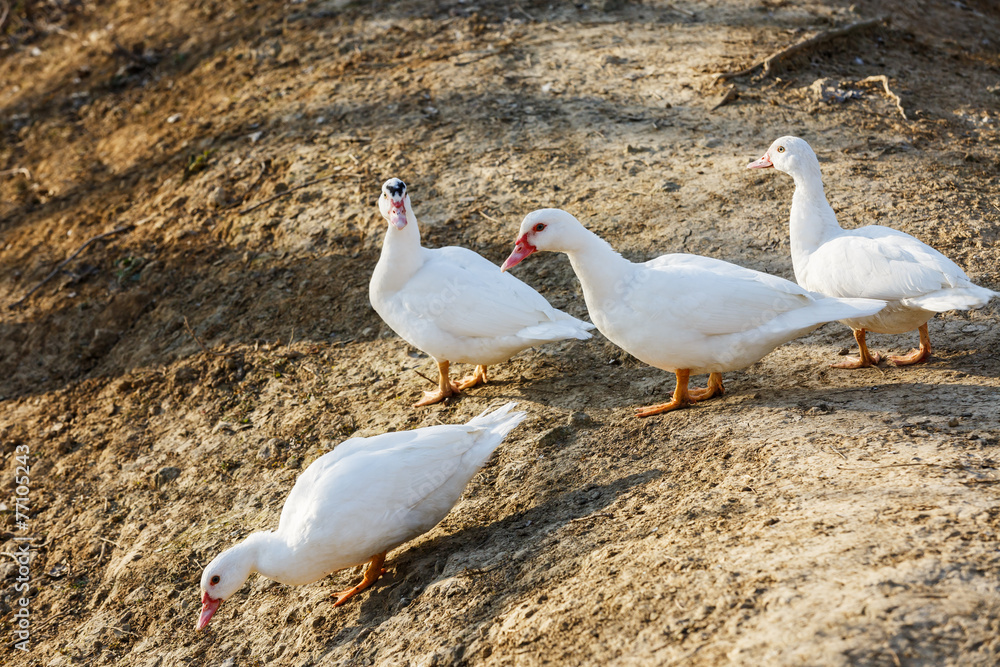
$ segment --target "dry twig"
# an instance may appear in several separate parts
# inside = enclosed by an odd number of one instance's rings
[[[515,5],[514,8],[516,10],[531,21],[536,23],[536,19],[519,5]]]
[[[273,201],[288,195],[296,191],[314,184],[335,178],[339,174],[332,174],[327,176],[311,180],[283,191],[271,197],[239,211],[240,216],[252,211]]]
[[[481,209],[476,209],[475,212],[477,212],[481,215],[486,219],[492,222],[499,224],[503,224],[501,220],[495,218],[487,214]]]
[[[189,334],[201,348],[205,352],[208,354],[220,357],[227,357],[236,356],[232,353],[221,353],[210,350],[196,334],[189,324],[186,315],[183,319],[183,323],[186,330]]]
[[[672,3],[669,2],[665,4],[665,7],[685,16],[692,18],[696,17],[695,13],[681,8]]]
[[[431,384],[436,386],[438,383],[432,380],[427,376],[418,370],[417,369],[413,369],[416,374],[417,374],[426,380]]]
[[[90,238],[66,259],[61,262],[44,278],[19,300],[9,305],[8,308],[13,309],[21,305],[35,292],[55,276],[56,276],[63,267],[75,258],[85,249],[93,243],[99,240],[134,229],[134,225],[130,225],[121,226],[109,231]]]
[[[922,462],[917,462],[913,463],[901,463],[863,467],[837,467],[838,470],[859,471],[876,470],[900,467],[934,467],[947,468],[952,466],[943,465],[938,463]]]
[[[747,75],[762,67],[764,76],[770,74],[772,67],[777,63],[798,54],[812,50],[821,45],[832,40],[875,27],[885,22],[885,17],[862,21],[839,28],[818,33],[808,38],[803,39],[760,60],[744,70],[719,73],[714,75],[714,82],[718,82]]]
[[[873,84],[881,84],[887,96],[895,102],[896,107],[904,120],[910,120],[907,116],[905,111],[902,105],[901,98],[890,89],[889,81],[887,75],[879,75],[875,76],[870,76],[858,82],[858,85]]]
[[[738,96],[735,85],[730,85],[723,95],[718,99],[720,100],[709,109],[712,111],[716,110],[735,100]]]
[[[270,160],[258,161],[261,171],[257,178],[244,192],[224,207],[226,209],[235,207],[243,203],[247,196],[260,185],[270,165]]]
[[[485,59],[494,56],[501,54],[505,49],[495,49],[464,61],[457,61],[452,64],[459,67],[466,66]]]
[[[614,518],[612,514],[600,512],[569,520],[566,525],[589,520],[593,520],[601,517],[608,518]]]
[[[29,180],[31,180],[31,176],[30,172],[27,168],[21,167],[16,167],[8,170],[0,171],[0,176],[5,176],[18,174],[22,174]]]

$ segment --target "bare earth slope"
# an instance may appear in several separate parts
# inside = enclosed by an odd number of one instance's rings
[[[664,400],[673,387],[669,374],[640,364],[602,338],[543,346],[494,369],[491,383],[447,404],[411,410],[435,365],[387,330],[367,303],[367,285],[385,226],[375,205],[381,183],[392,175],[407,181],[427,246],[463,245],[501,263],[524,214],[540,206],[565,207],[633,260],[681,251],[708,255],[791,278],[786,223],[793,182],[783,174],[744,171],[779,135],[798,134],[818,150],[830,199],[845,228],[875,222],[910,232],[952,257],[977,283],[1000,291],[1000,10],[989,0],[736,0],[561,3],[482,1],[398,2],[180,0],[170,3],[19,3],[0,25],[0,503],[0,661],[12,665],[995,665],[1000,658],[1000,303],[930,321],[934,358],[924,366],[843,371],[827,368],[854,341],[844,325],[830,324],[728,377],[725,397],[639,422],[630,408]],[[422,538],[391,553],[386,576],[350,603],[334,610],[328,596],[359,577],[346,571],[309,586],[290,588],[257,577],[222,606],[207,633],[195,633],[201,568],[217,553],[254,530],[273,528],[288,490],[303,467],[347,437],[461,421],[509,399],[530,411],[443,523]],[[586,318],[579,287],[565,257],[541,254],[515,270],[559,307]],[[712,74],[739,70],[809,35],[877,17],[890,19],[748,75],[714,84]],[[19,570],[12,554],[32,536],[29,652],[14,649]],[[17,446],[30,450],[30,509],[23,529],[15,523]],[[9,308],[88,239],[123,228],[92,243],[17,308]],[[903,352],[917,343],[914,336],[869,336],[873,350]],[[859,81],[884,74],[906,117],[879,85]]]

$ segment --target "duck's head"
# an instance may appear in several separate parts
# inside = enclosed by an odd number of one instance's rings
[[[205,569],[201,577],[202,607],[196,627],[199,631],[205,628],[223,601],[240,589],[253,571],[253,558],[245,542],[220,553]]]
[[[407,224],[407,217],[406,213],[410,206],[410,202],[407,192],[406,184],[398,178],[391,178],[383,184],[379,203],[379,209],[383,217],[397,229],[402,230]]]
[[[572,215],[560,209],[539,209],[528,214],[521,223],[514,250],[501,267],[502,272],[511,268],[533,253],[540,250],[544,251],[565,252],[576,247],[574,240],[583,228],[579,221]]]
[[[787,136],[776,139],[761,158],[747,165],[747,169],[767,168],[772,167],[780,171],[793,175],[802,171],[807,168],[818,164],[815,154],[807,142],[800,138],[792,136]]]

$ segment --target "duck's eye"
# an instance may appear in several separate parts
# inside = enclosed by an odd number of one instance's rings
[[[544,223],[537,223],[539,224],[535,225],[534,230],[536,232],[540,232],[544,230],[546,226]]]
[[[216,585],[219,583],[220,579],[219,575],[214,575],[211,579],[210,581],[211,585]]]
[[[785,152],[785,148],[782,146],[780,146],[776,149],[778,153],[783,153]]]

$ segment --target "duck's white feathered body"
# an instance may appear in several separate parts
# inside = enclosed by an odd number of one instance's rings
[[[525,412],[511,412],[514,402],[488,414],[484,413],[463,425],[443,425],[346,440],[312,463],[297,480],[284,505],[277,530],[271,535],[288,549],[280,558],[268,565],[269,570],[259,572],[284,584],[299,585],[313,582],[335,571],[367,562],[375,554],[385,552],[430,530],[448,514],[472,478],[507,434],[525,418]]]
[[[428,391],[414,408],[439,402],[462,390],[487,381],[486,366],[504,361],[520,351],[539,344],[571,338],[588,339],[593,326],[555,309],[537,292],[472,251],[456,247],[429,249],[421,247],[418,227],[405,184],[394,177],[383,184],[379,207],[384,218],[389,222],[380,257],[370,283],[369,296],[373,307],[387,324],[406,341],[434,357],[439,369],[438,391]],[[449,377],[450,362],[477,364],[474,375],[455,383]]]
[[[666,370],[688,369],[692,374],[730,371],[751,365],[780,345],[810,331],[824,323],[849,316],[871,315],[885,305],[881,302],[863,299],[832,299],[813,294],[787,280],[711,258],[686,254],[668,254],[639,265],[627,261],[594,235],[593,251],[569,254],[580,280],[592,320],[607,338],[647,364]]]
[[[401,338],[438,360],[486,365],[499,363],[532,346],[570,338],[587,339],[593,326],[554,308],[534,289],[474,252],[460,247],[429,249],[420,246],[415,219],[402,230],[388,228],[383,245],[383,251],[370,282],[370,302],[380,316]],[[408,257],[401,263],[396,256],[405,253]]]
[[[791,175],[796,180],[790,215],[790,237],[793,265],[797,282],[807,289],[834,297],[861,297],[885,300],[889,305],[877,314],[859,318],[843,318],[843,322],[854,329],[891,334],[903,333],[919,328],[938,312],[983,307],[996,293],[971,282],[962,269],[941,253],[910,235],[894,229],[876,225],[847,230],[841,228],[825,194],[818,159],[806,142],[795,137],[784,137],[774,142],[765,156],[750,166],[772,166]]]
[[[582,226],[570,213],[557,209],[543,209],[529,214],[522,223],[518,245],[505,266],[513,265],[536,249],[566,252],[581,283],[591,318],[606,338],[649,365],[670,371],[687,370],[692,374],[715,373],[746,367],[766,355],[774,348],[831,320],[872,315],[886,305],[882,301],[863,299],[835,299],[813,294],[790,281],[715,259],[685,254],[668,254],[638,265],[623,258],[599,237]]]
[[[865,318],[842,320],[850,328],[888,334],[899,334],[917,329],[938,312],[979,308],[985,305],[996,293],[971,282],[961,268],[941,253],[907,234],[887,227],[873,225],[851,230],[843,230],[827,239],[816,249],[793,257],[797,282],[808,289],[832,296],[845,297],[857,296],[887,300],[888,305],[883,311]],[[808,215],[808,211],[794,211],[800,215]]]
[[[460,498],[467,484],[507,434],[525,418],[525,412],[510,412],[515,404],[509,403],[492,412],[484,412],[466,424],[435,426],[365,438],[350,438],[311,464],[300,476],[287,497],[276,531],[254,533],[241,543],[221,553],[206,567],[201,581],[204,597],[199,629],[205,626],[222,600],[238,590],[253,571],[290,586],[311,583],[335,571],[371,561],[379,568],[386,552],[428,531],[443,519]],[[380,570],[365,577],[369,583],[382,574]]]

